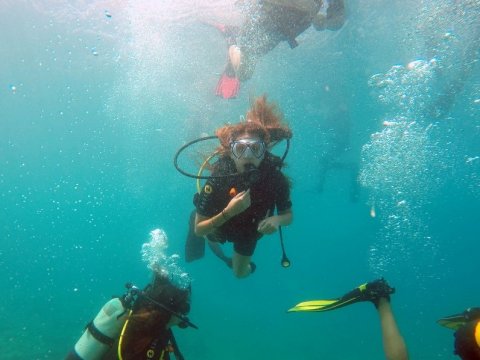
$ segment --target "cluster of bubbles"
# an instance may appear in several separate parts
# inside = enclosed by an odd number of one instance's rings
[[[465,163],[467,170],[467,175],[465,179],[465,184],[464,188],[468,191],[471,196],[477,199],[480,199],[480,156],[465,156]]]
[[[358,178],[361,184],[370,189],[370,202],[374,213],[379,219],[383,225],[379,233],[380,242],[371,246],[369,261],[371,267],[381,273],[385,272],[390,265],[397,265],[401,253],[402,261],[408,261],[413,248],[418,253],[418,244],[424,244],[431,252],[437,247],[428,235],[428,229],[423,220],[427,215],[424,209],[430,198],[438,189],[440,180],[435,171],[437,158],[442,153],[430,138],[430,133],[435,131],[435,126],[431,125],[426,127],[401,115],[389,120],[385,120],[383,130],[372,135],[370,142],[364,145],[362,149],[362,168]]]
[[[435,130],[436,126],[432,125],[425,127],[420,123],[403,116],[399,116],[384,121],[384,129],[371,135],[371,141],[362,147],[362,160],[363,166],[359,178],[362,185],[369,188],[377,195],[390,196],[395,203],[403,201],[405,197],[418,198],[422,196],[426,189],[431,189],[435,187],[434,176],[431,172],[431,162],[433,158],[440,150],[429,138],[429,134]]]
[[[429,113],[428,108],[431,103],[431,95],[438,64],[437,60],[434,58],[428,61],[424,60],[417,60],[410,62],[407,66],[399,65],[393,66],[389,71],[384,74],[375,74],[369,80],[368,85],[379,91],[378,100],[389,107],[393,112],[405,114],[409,116]]]
[[[478,64],[480,28],[478,24],[480,0],[469,0],[464,2],[422,3],[416,26],[418,32],[414,37],[424,45],[414,49],[416,53],[424,54],[425,60],[416,60],[404,65],[393,66],[384,73],[373,75],[368,82],[379,102],[386,106],[387,114],[382,120],[383,128],[372,135],[370,141],[362,147],[362,166],[360,177],[361,184],[370,189],[371,214],[379,219],[381,226],[377,242],[371,246],[369,259],[371,268],[383,273],[386,269],[398,268],[399,262],[406,263],[420,276],[425,277],[429,275],[428,268],[437,254],[438,245],[430,236],[428,207],[447,177],[456,174],[455,183],[467,174],[464,187],[474,194],[480,193],[478,170],[480,164],[474,139],[479,127],[474,125],[480,99],[478,86],[470,81]],[[463,117],[470,115],[470,121],[454,119],[459,109]],[[468,133],[461,133],[466,128],[470,129]],[[458,101],[461,107],[453,108]],[[459,159],[463,151],[467,155]],[[439,276],[432,270],[433,276]]]
[[[141,249],[142,259],[147,265],[148,268],[162,276],[169,278],[172,283],[181,288],[185,289],[189,287],[191,282],[190,276],[178,265],[179,255],[175,254],[167,256],[166,251],[168,247],[168,238],[165,232],[161,229],[154,229],[149,234],[149,241],[143,244]]]
[[[398,268],[398,261],[407,262],[419,276],[427,276],[425,267],[428,261],[423,264],[413,259],[423,258],[427,260],[434,255],[438,246],[430,237],[427,223],[428,213],[425,209],[440,187],[442,180],[441,174],[445,153],[437,142],[439,125],[434,122],[437,97],[436,91],[439,87],[439,65],[437,59],[412,61],[406,66],[395,65],[384,74],[375,74],[370,79],[368,84],[378,92],[378,100],[388,107],[388,115],[383,120],[383,129],[373,134],[369,142],[362,147],[362,166],[359,177],[360,184],[370,189],[371,214],[378,217],[382,225],[379,235],[379,241],[371,246],[369,260],[371,268],[381,273],[392,268]]]
[[[434,279],[440,279],[443,274],[439,274],[437,267],[445,264],[445,259],[440,257],[441,253],[439,243],[428,234],[432,231],[427,224],[425,217],[419,217],[417,212],[405,207],[400,211],[390,213],[384,221],[383,226],[380,230],[378,236],[381,241],[378,241],[369,247],[369,254],[368,261],[369,267],[379,274],[383,274],[386,272],[396,272],[397,275],[404,274],[406,270],[414,276],[417,280],[421,282],[427,278]]]

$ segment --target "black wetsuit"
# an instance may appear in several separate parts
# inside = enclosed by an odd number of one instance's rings
[[[256,56],[263,55],[271,50],[282,41],[287,41],[292,49],[298,45],[295,38],[309,28],[315,15],[292,7],[287,7],[266,1],[262,1],[259,5],[256,12],[248,17],[238,36],[238,44],[242,50],[248,52],[248,56]],[[321,3],[316,3],[317,13],[321,7]]]
[[[250,188],[251,204],[246,210],[227,221],[214,232],[208,235],[209,240],[220,242],[228,241],[233,242],[235,251],[240,255],[249,256],[253,254],[257,240],[263,236],[257,230],[259,223],[268,216],[274,215],[275,208],[280,212],[291,209],[289,182],[280,170],[282,161],[277,157],[267,152],[264,159],[259,167],[258,178],[254,183],[247,178],[249,173],[225,178],[211,178],[207,181],[200,194],[195,195],[194,201],[198,214],[209,218],[221,212],[235,195]],[[212,172],[212,176],[238,173],[231,157],[225,156],[218,160]]]
[[[152,338],[142,351],[137,354],[135,358],[139,360],[170,360],[171,358],[170,353],[174,352],[174,348],[171,343],[171,331],[166,329],[162,329],[156,332],[156,336]],[[102,360],[118,360],[118,340],[102,358]],[[127,356],[128,357],[123,356],[124,360],[128,360],[132,358]],[[139,354],[143,352],[143,355]]]

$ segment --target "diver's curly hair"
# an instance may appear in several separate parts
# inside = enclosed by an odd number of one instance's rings
[[[228,151],[231,142],[242,135],[247,134],[258,136],[267,146],[272,143],[285,139],[290,139],[292,136],[292,131],[284,122],[283,114],[279,110],[275,103],[267,101],[267,97],[265,94],[255,99],[250,108],[246,114],[246,120],[236,124],[228,125],[224,126],[215,132],[220,141],[221,145],[220,151]]]

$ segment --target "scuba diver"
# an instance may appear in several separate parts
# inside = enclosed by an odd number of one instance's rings
[[[317,300],[301,302],[287,311],[290,312],[320,312],[333,310],[359,302],[369,301],[374,304],[379,315],[382,331],[383,344],[385,355],[388,360],[405,360],[409,358],[405,342],[398,328],[390,303],[390,296],[396,291],[382,278],[377,280],[363,284],[337,299],[325,300]]]
[[[256,64],[260,58],[276,47],[281,41],[286,41],[292,49],[299,45],[296,38],[313,24],[314,28],[318,31],[325,30],[339,30],[345,22],[345,11],[344,0],[331,0],[327,1],[317,0],[245,0],[239,2],[245,10],[246,21],[239,27],[220,25],[215,25],[224,35],[228,45],[227,64],[218,82],[216,89],[216,95],[228,99],[236,96],[240,88],[240,81],[246,81],[252,77]]]
[[[351,142],[351,130],[352,126],[348,108],[345,104],[341,104],[333,109],[329,110],[319,123],[320,144],[318,147],[320,166],[320,170],[317,177],[319,191],[323,192],[329,173],[336,171],[346,173],[350,181],[349,197],[352,202],[357,202],[360,194],[360,185],[358,181],[359,169],[359,165],[353,153]]]
[[[124,360],[151,359],[170,360],[170,353],[174,353],[176,360],[183,360],[171,328],[176,325],[182,328],[190,327],[197,328],[186,316],[190,309],[190,288],[184,289],[176,286],[166,277],[156,272],[153,281],[142,290],[131,284],[127,284],[127,293],[120,297],[114,298],[106,303],[95,318],[87,325],[83,334],[64,360],[111,360],[115,359]]]
[[[218,159],[212,166],[212,171],[201,191],[194,196],[195,213],[190,216],[190,228],[186,244],[186,261],[192,261],[204,256],[205,237],[214,253],[232,269],[236,277],[243,278],[254,272],[256,267],[251,259],[258,241],[263,235],[274,233],[278,230],[281,236],[281,226],[289,225],[292,220],[292,214],[290,196],[290,183],[282,172],[283,159],[272,154],[270,150],[278,141],[291,138],[292,133],[288,126],[282,123],[283,117],[274,104],[268,103],[265,95],[256,99],[247,113],[245,121],[219,128],[216,133],[221,145],[216,152]],[[219,245],[228,241],[233,243],[233,255],[231,259],[224,255]],[[276,208],[277,214],[273,214]]]
[[[479,306],[474,308],[469,308],[459,314],[448,316],[438,320],[439,324],[450,329],[455,330],[454,337],[455,337],[454,344],[454,353],[464,360],[480,360],[480,310]]]

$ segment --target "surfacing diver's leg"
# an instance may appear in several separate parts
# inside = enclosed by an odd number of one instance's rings
[[[351,187],[350,190],[350,200],[353,202],[358,202],[360,194],[360,185],[358,177],[359,177],[359,167],[357,163],[350,163],[346,165],[349,170],[350,174]]]
[[[213,253],[229,267],[232,268],[232,260],[231,258],[226,256],[223,251],[219,243],[208,240],[208,244]]]
[[[385,354],[387,360],[409,360],[406,344],[399,330],[391,308],[391,306],[388,300],[384,298],[380,298],[378,301],[378,305],[377,309],[379,314],[381,324],[383,343]]]
[[[238,278],[242,278],[246,277],[252,273],[252,269],[251,262],[250,263],[251,256],[247,256],[241,255],[234,251],[233,260],[232,258],[233,271],[236,277]]]

